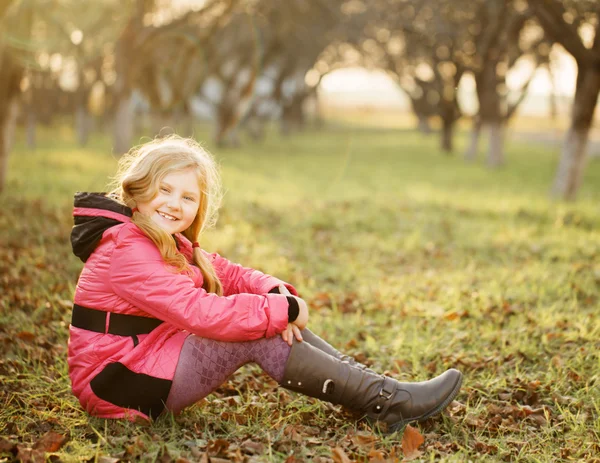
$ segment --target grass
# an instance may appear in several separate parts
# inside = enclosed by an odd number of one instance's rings
[[[496,171],[439,153],[436,140],[410,131],[335,126],[326,132],[305,132],[285,139],[273,134],[261,145],[247,144],[240,150],[210,148],[220,160],[227,192],[218,227],[205,236],[204,248],[293,282],[310,305],[312,329],[334,345],[378,370],[405,381],[426,380],[452,366],[466,374],[462,392],[444,414],[418,426],[426,441],[420,447],[420,461],[594,461],[600,451],[600,323],[598,319],[600,161],[591,159],[577,203],[552,202],[547,196],[559,153],[540,146],[509,142],[506,167]],[[87,417],[70,391],[66,360],[70,302],[81,265],[70,253],[71,199],[76,190],[102,190],[115,167],[108,139],[97,134],[86,149],[76,147],[68,127],[40,133],[39,149],[29,150],[18,143],[11,158],[8,187],[0,197],[0,432],[0,462],[29,458],[49,430],[70,438],[45,456],[57,461],[209,461],[343,461],[395,461],[402,458],[401,435],[379,435],[341,409],[281,390],[255,367],[245,367],[215,393],[177,417],[165,416],[149,427]],[[466,145],[466,135],[458,137],[458,152]]]

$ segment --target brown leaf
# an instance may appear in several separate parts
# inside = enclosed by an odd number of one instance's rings
[[[125,456],[130,457],[136,457],[140,455],[146,451],[146,447],[141,437],[137,436],[132,444],[125,446]]]
[[[335,463],[351,463],[353,460],[350,459],[346,454],[344,450],[340,447],[335,447],[332,452],[332,457]]]
[[[33,446],[33,450],[39,450],[45,452],[54,452],[60,449],[69,439],[69,437],[52,431],[49,431],[42,436]]]
[[[247,453],[252,454],[250,455],[262,454],[264,451],[264,446],[262,443],[251,441],[253,440],[248,439],[241,444],[241,448]]]
[[[208,452],[210,456],[222,454],[229,448],[229,442],[223,439],[217,439],[214,441],[210,442],[208,448]]]
[[[422,454],[418,449],[420,445],[424,443],[424,438],[418,430],[407,424],[402,437],[402,450],[405,458],[409,461],[416,458]]]
[[[355,446],[359,447],[370,446],[378,440],[376,436],[374,434],[370,433],[368,434],[357,434],[355,435],[350,439]]]
[[[35,336],[32,332],[26,331],[22,331],[17,334],[17,336],[18,338],[27,342],[32,342],[35,340]]]
[[[98,456],[97,463],[117,463],[121,460],[119,458],[107,456],[104,455],[99,457]]]
[[[455,311],[448,311],[450,312],[446,312],[443,316],[443,318],[449,321],[452,321],[460,318],[461,316],[461,314],[459,312]]]
[[[465,418],[465,423],[471,427],[474,428],[481,428],[485,427],[485,422],[480,418],[472,414],[468,414]]]
[[[17,461],[24,463],[45,463],[45,451],[38,449],[33,449],[25,447],[21,445],[17,445]]]
[[[373,449],[371,449],[367,456],[369,463],[385,463],[388,461],[382,451],[377,450]]]
[[[0,438],[0,453],[12,453],[16,452],[16,450],[17,444],[14,443],[4,438]]]
[[[172,456],[170,454],[166,445],[164,445],[162,449],[162,453],[158,459],[156,461],[160,462],[161,463],[172,463],[174,460]]]

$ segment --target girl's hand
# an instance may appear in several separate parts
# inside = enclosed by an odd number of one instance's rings
[[[288,343],[288,345],[292,346],[294,336],[301,343],[303,340],[299,327],[292,323],[288,323],[286,328],[281,334],[283,340]]]
[[[306,302],[302,299],[298,297],[295,297],[298,303],[299,307],[299,312],[297,318],[291,323],[296,326],[302,331],[307,325],[309,316]]]
[[[282,333],[282,337],[291,347],[294,336],[298,341],[302,341],[301,330],[307,327],[308,319],[308,310],[306,302],[301,298],[292,295],[285,285],[280,285],[279,290],[280,294],[293,297],[297,300],[299,308],[299,313],[296,320],[288,324],[287,328]]]

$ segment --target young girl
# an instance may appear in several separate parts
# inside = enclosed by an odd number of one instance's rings
[[[72,387],[82,406],[92,415],[107,418],[155,418],[165,411],[177,412],[207,396],[243,365],[253,361],[285,388],[353,409],[373,422],[385,423],[391,432],[413,421],[422,421],[442,411],[458,393],[463,376],[454,368],[431,380],[419,383],[405,383],[377,374],[339,352],[307,329],[308,308],[293,286],[274,277],[233,263],[220,256],[203,251],[198,244],[203,231],[214,223],[220,200],[220,181],[213,157],[193,141],[174,136],[144,144],[121,158],[116,188],[111,194],[79,193],[75,196],[74,225],[71,237],[74,252],[85,264],[76,289],[70,334],[68,360]]]

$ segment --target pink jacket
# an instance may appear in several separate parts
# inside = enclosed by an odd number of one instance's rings
[[[207,254],[223,284],[224,296],[220,297],[202,289],[202,273],[193,266],[193,277],[175,273],[166,266],[156,246],[138,227],[129,221],[130,211],[104,210],[106,201],[113,201],[103,196],[99,198],[89,194],[76,196],[74,236],[77,225],[85,224],[100,237],[98,223],[110,223],[86,261],[77,285],[74,301],[76,305],[107,312],[156,318],[165,321],[149,333],[132,337],[94,332],[71,325],[68,354],[69,371],[73,391],[83,407],[92,415],[107,418],[155,417],[163,410],[184,341],[189,334],[225,341],[245,341],[274,336],[282,332],[288,322],[288,300],[284,295],[267,293],[284,283],[293,294],[297,294],[293,287],[274,277],[232,263],[217,254]],[[180,250],[191,262],[192,244],[182,236],[176,235]],[[110,208],[118,210],[124,206],[109,204]],[[79,238],[86,235],[79,230]]]

